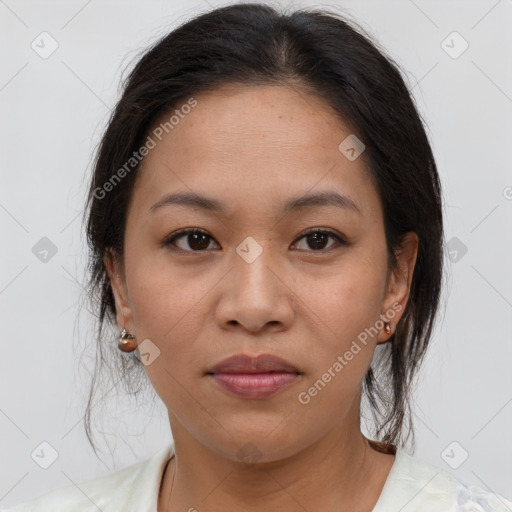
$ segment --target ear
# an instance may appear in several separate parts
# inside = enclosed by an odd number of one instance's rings
[[[104,258],[104,262],[109,278],[115,301],[116,315],[116,320],[120,330],[125,328],[132,333],[134,332],[134,325],[132,312],[129,303],[125,277],[124,266],[122,260],[116,252],[110,248],[107,248]]]
[[[409,298],[411,284],[418,252],[419,238],[415,232],[409,232],[404,235],[403,242],[395,253],[397,261],[397,268],[389,271],[388,282],[386,294],[383,301],[383,309],[381,312],[381,318],[385,321],[389,322],[391,329],[391,333],[387,334],[384,328],[381,330],[377,338],[377,343],[386,343],[395,331],[397,324],[404,312]]]

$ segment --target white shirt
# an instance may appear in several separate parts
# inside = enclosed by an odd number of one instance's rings
[[[99,478],[92,479],[80,484],[78,488],[73,485],[51,491],[36,499],[7,509],[0,509],[1,512],[157,512],[158,495],[165,465],[170,456],[174,456],[174,443],[171,442],[146,460]],[[395,460],[373,512],[512,512],[512,501],[476,486],[466,486],[446,471],[422,461],[398,449]]]

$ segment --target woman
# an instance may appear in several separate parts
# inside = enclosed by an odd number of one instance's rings
[[[88,237],[91,248],[91,296],[99,296],[100,339],[105,322],[119,326],[120,367],[144,373],[167,407],[173,442],[147,460],[101,478],[52,492],[11,511],[219,511],[313,510],[365,512],[416,511],[511,511],[511,501],[476,486],[467,487],[445,471],[414,458],[401,449],[411,433],[409,400],[414,378],[428,346],[437,313],[442,280],[443,234],[441,191],[434,158],[419,115],[395,64],[372,43],[336,14],[301,11],[285,15],[261,4],[234,4],[197,17],[170,33],[143,56],[130,76],[101,143],[88,196]],[[375,439],[367,439],[360,430],[365,398],[375,423]]]

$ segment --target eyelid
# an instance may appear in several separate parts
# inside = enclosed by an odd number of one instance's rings
[[[174,242],[178,239],[189,234],[201,234],[205,235],[212,240],[216,240],[208,232],[199,228],[183,228],[174,232],[163,240],[162,246],[173,246]],[[185,253],[196,253],[207,252],[205,251],[198,251],[184,250],[174,246],[173,249],[180,252]]]
[[[298,236],[297,239],[298,240],[303,237],[310,234],[317,233],[327,234],[332,236],[336,238],[345,243],[349,243],[345,236],[330,228],[325,228],[319,227],[317,228],[309,228]]]
[[[325,234],[335,239],[337,243],[332,245],[326,249],[304,251],[313,254],[317,253],[320,254],[326,254],[330,252],[340,246],[346,246],[350,245],[350,243],[345,236],[341,234],[334,230],[327,228],[317,227],[319,228],[309,228],[298,236],[293,244],[294,245],[299,241],[306,236],[310,234],[317,233]]]

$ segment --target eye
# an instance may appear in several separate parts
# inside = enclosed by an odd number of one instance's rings
[[[176,232],[164,240],[163,245],[165,246],[172,245],[185,252],[201,252],[208,249],[211,241],[214,240],[207,232],[196,228],[190,228],[188,229],[182,229]],[[342,237],[333,231],[315,228],[310,230],[301,236],[298,240],[306,239],[308,245],[312,252],[329,251],[333,246],[340,245],[348,245],[348,242]],[[325,246],[330,237],[336,242],[326,248]],[[299,250],[308,250],[303,248]],[[177,242],[183,239],[180,243]]]
[[[306,243],[310,248],[315,249],[311,252],[329,251],[333,246],[340,245],[348,245],[347,241],[339,235],[333,231],[320,229],[316,228],[310,230],[301,236],[298,240],[306,239],[308,241]],[[326,248],[325,246],[329,239],[329,238],[334,239],[335,243],[330,246]]]
[[[209,243],[213,238],[206,232],[196,228],[191,229],[183,229],[178,231],[169,237],[164,241],[163,245],[173,245],[186,252],[200,252],[208,249]],[[176,243],[179,239],[185,239],[181,246]],[[186,247],[187,244],[189,248]]]

